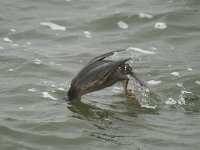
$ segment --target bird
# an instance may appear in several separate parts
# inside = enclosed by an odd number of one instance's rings
[[[113,86],[115,83],[119,82],[122,84],[123,88],[123,93],[128,97],[135,98],[134,94],[131,92],[132,90],[127,88],[128,86],[129,79],[128,75],[129,75],[135,79],[142,87],[146,87],[146,85],[142,79],[132,70],[131,66],[127,63],[131,58],[127,58],[118,60],[113,60],[105,59],[117,52],[123,51],[125,50],[116,50],[106,53],[105,53],[94,58],[90,61],[88,63],[75,77],[71,82],[71,85],[69,89],[67,94],[66,101],[73,103],[74,102],[80,100],[83,95],[89,93],[103,89],[107,87]],[[139,101],[138,104],[139,106]]]

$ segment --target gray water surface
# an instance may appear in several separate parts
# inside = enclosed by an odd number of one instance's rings
[[[200,0],[194,0],[118,0],[112,1],[100,0],[18,0],[0,0],[0,7],[0,126],[0,145],[2,150],[53,150],[57,149],[62,150],[66,149],[121,150],[170,150],[200,150],[200,58]],[[73,78],[82,67],[95,56],[114,50],[130,48],[123,53],[114,55],[114,60],[126,57],[134,58],[129,62],[133,68],[147,84],[150,90],[146,97],[138,93],[139,100],[148,104],[142,109],[134,107],[131,101],[121,95],[122,88],[117,84],[109,88],[85,95],[80,102],[74,105],[69,105],[63,100]]]

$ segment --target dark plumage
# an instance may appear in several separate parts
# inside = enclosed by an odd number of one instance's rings
[[[109,60],[105,60],[105,58],[110,56],[114,54],[114,52],[118,52],[123,50],[116,50],[118,51],[114,51],[100,55],[93,59],[80,71],[76,77],[72,80],[70,88],[68,92],[67,100],[71,102],[75,100],[80,99],[82,95],[99,90],[103,89],[104,88],[109,87],[113,85],[117,82],[119,82],[123,83],[124,91],[125,94],[127,91],[127,87],[129,79],[127,75],[131,75],[133,77],[139,82],[141,86],[145,86],[145,84],[132,70],[132,69],[129,64],[126,63],[130,58],[118,60],[117,61]]]

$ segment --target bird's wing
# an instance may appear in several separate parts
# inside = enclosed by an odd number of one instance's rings
[[[117,61],[113,61],[102,64],[102,62],[100,65],[93,68],[92,68],[88,66],[88,69],[84,69],[85,73],[80,72],[77,76],[74,83],[75,83],[74,85],[75,87],[85,91],[89,91],[94,88],[94,87],[103,85],[107,78],[111,76],[113,72],[115,72],[118,68],[120,66],[124,63],[130,59],[129,57],[128,59],[124,59]],[[98,63],[97,61],[96,63]]]
[[[126,50],[126,49],[122,50],[117,50],[106,53],[98,56],[92,59],[89,63],[93,63],[94,62],[103,60],[103,59],[112,55],[116,52],[118,52]]]

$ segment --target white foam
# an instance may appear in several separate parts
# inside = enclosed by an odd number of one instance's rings
[[[13,44],[14,47],[19,47],[21,45],[17,44]]]
[[[130,50],[128,49],[132,50],[146,54],[156,54],[154,52],[148,51],[138,48],[132,47],[130,47],[126,50]]]
[[[122,91],[122,89],[118,87],[114,86],[112,90],[114,92],[118,93]]]
[[[29,42],[26,42],[27,45],[31,45],[33,43]]]
[[[196,84],[200,85],[200,81],[196,80],[198,81],[195,81]]]
[[[41,64],[41,60],[37,59],[36,58],[35,63],[36,65],[40,65]]]
[[[177,101],[179,105],[185,105],[186,104],[184,98],[181,98]]]
[[[184,91],[181,91],[182,94],[186,93],[187,94],[192,94],[192,92],[183,90]]]
[[[179,83],[177,83],[177,86],[181,88],[183,88],[183,84]]]
[[[128,29],[129,27],[130,26],[126,23],[122,21],[118,21],[117,24],[119,28],[124,29]]]
[[[151,80],[146,82],[149,84],[154,85],[160,84],[162,81],[157,81],[159,80],[155,81],[157,80]]]
[[[188,71],[192,71],[194,69],[190,68],[187,68]]]
[[[156,109],[156,106],[151,106],[146,104],[141,106],[143,107],[142,108],[155,109]]]
[[[57,100],[59,100],[49,94],[48,92],[42,92],[43,97],[42,95],[42,97],[46,99]]]
[[[65,28],[67,27],[63,26],[50,22],[41,22],[40,25],[49,27],[50,28],[53,30],[59,30],[64,31],[67,29]]]
[[[154,17],[152,15],[144,13],[140,13],[138,14],[140,18],[144,18],[151,19]]]
[[[151,50],[157,50],[157,48],[155,47],[150,47]]]
[[[89,38],[93,37],[92,36],[91,32],[87,31],[84,31],[84,33],[85,37]]]
[[[175,105],[177,103],[174,99],[170,98],[167,98],[169,99],[165,101],[165,104],[170,105]]]
[[[58,88],[59,91],[67,91],[63,88]]]
[[[4,49],[4,47],[2,46],[0,46],[0,49]]]
[[[172,72],[171,75],[175,76],[179,76],[179,72]]]
[[[32,88],[30,89],[28,89],[28,91],[33,93],[38,91],[36,90],[38,89]]]
[[[19,107],[19,110],[24,110],[24,107]]]
[[[16,32],[16,29],[10,29],[11,32]]]
[[[51,87],[56,88],[58,86],[54,85],[51,85]]]
[[[55,90],[51,90],[52,94],[53,93],[57,92]]]
[[[7,71],[11,72],[15,70],[14,69],[10,69]]]
[[[51,65],[55,65],[55,62],[50,62]]]
[[[6,36],[3,40],[6,42],[13,43],[13,41],[7,37]]]
[[[157,22],[154,26],[154,28],[163,30],[164,29],[168,28],[167,27],[166,23],[162,22]]]
[[[43,81],[41,82],[47,84],[49,82],[45,81]]]

